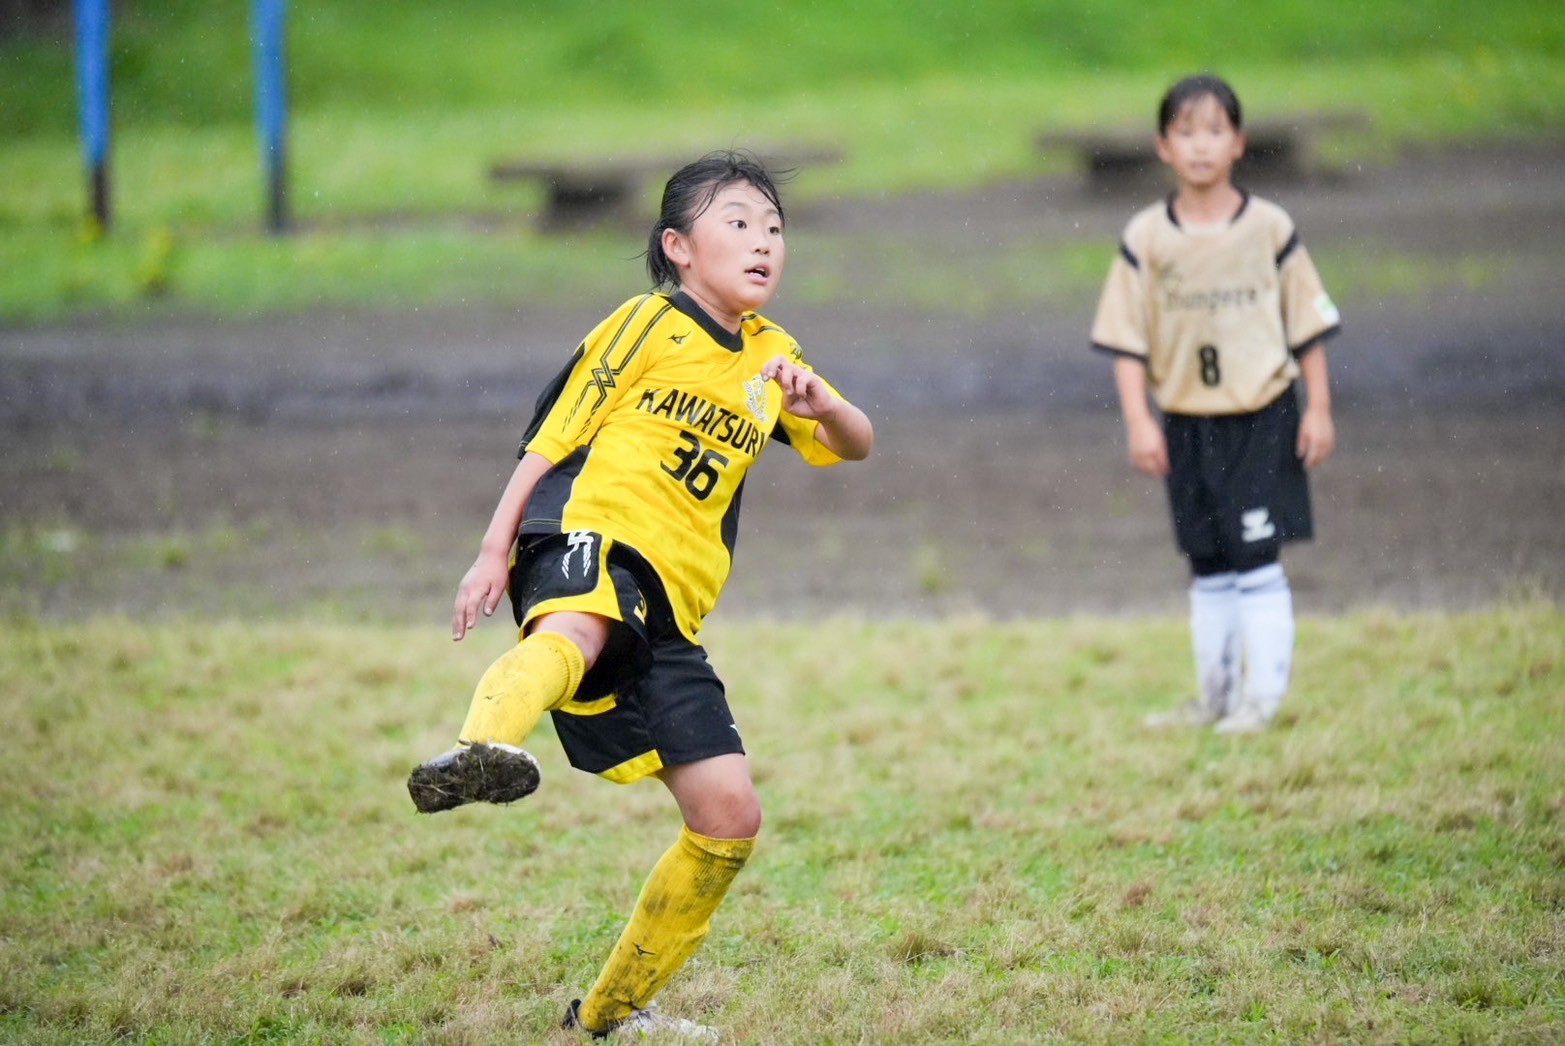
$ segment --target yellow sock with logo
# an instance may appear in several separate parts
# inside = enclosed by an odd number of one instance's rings
[[[678,841],[662,856],[643,887],[634,912],[590,992],[583,998],[577,1017],[584,1028],[604,1031],[629,1016],[632,1009],[645,1007],[694,952],[709,931],[710,918],[754,848],[755,838],[721,839],[703,836],[682,827]]]
[[[563,706],[575,693],[585,672],[584,658],[579,648],[565,636],[540,630],[529,635],[490,666],[480,680],[458,739],[468,743],[497,742],[518,747],[546,711]]]

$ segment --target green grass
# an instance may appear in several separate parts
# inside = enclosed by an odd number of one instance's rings
[[[303,231],[281,243],[260,235],[263,192],[253,133],[244,19],[233,7],[182,0],[123,12],[115,33],[115,223],[107,240],[86,225],[68,42],[26,37],[0,44],[0,278],[0,318],[28,322],[103,311],[261,312],[346,304],[545,300],[637,280],[635,267],[614,264],[640,248],[634,234],[559,240],[532,231],[537,189],[489,184],[483,172],[498,157],[690,156],[726,144],[842,146],[844,162],[810,171],[790,190],[795,199],[971,185],[1062,169],[1065,157],[1039,155],[1034,142],[1043,129],[1149,123],[1157,95],[1176,74],[1212,66],[1232,77],[1253,114],[1354,106],[1371,114],[1372,133],[1331,142],[1334,152],[1377,160],[1405,139],[1537,135],[1565,128],[1565,32],[1542,5],[1492,3],[1480,19],[1458,4],[1324,6],[1296,1],[1269,5],[1262,19],[1231,3],[1156,13],[1145,5],[1071,2],[1040,9],[1021,0],[972,6],[826,3],[809,7],[711,4],[694,20],[628,0],[596,5],[469,3],[458,5],[370,5],[359,0],[290,9],[292,208]]]
[[[950,82],[1043,80],[1106,72],[1156,74],[1210,65],[1320,69],[1439,57],[1452,74],[1465,65],[1499,78],[1508,64],[1565,55],[1565,30],[1546,8],[1517,0],[1491,2],[1478,19],[1458,0],[1399,5],[1378,0],[1349,7],[1285,0],[1268,4],[1263,17],[1233,0],[1173,12],[1119,0],[1069,0],[1043,7],[1029,0],[994,0],[979,7],[891,0],[816,2],[805,8],[714,0],[692,18],[630,0],[603,0],[589,8],[556,1],[520,5],[493,0],[428,5],[335,0],[291,9],[288,36],[292,99],[299,111],[473,111],[496,107],[557,108],[562,98],[593,108],[637,99],[644,110],[714,111],[734,102],[772,106],[780,97],[829,93],[840,87],[897,86],[940,78]],[[118,122],[126,127],[248,124],[252,106],[246,9],[191,0],[118,9],[112,38]],[[74,98],[68,35],[8,40],[3,80],[22,87],[0,111],[0,134],[67,133],[73,126]],[[1372,81],[1342,83],[1335,91],[1346,98]]]
[[[1294,691],[1277,729],[1251,740],[1137,731],[1141,714],[1182,695],[1189,674],[1186,631],[1179,620],[786,624],[719,622],[708,640],[744,729],[767,818],[757,856],[735,885],[703,950],[666,992],[665,1007],[721,1025],[728,1041],[1556,1041],[1565,1031],[1565,763],[1565,612],[1545,603],[1521,602],[1470,615],[1363,614],[1302,620]],[[552,1023],[590,979],[652,862],[674,836],[676,812],[656,784],[619,788],[570,771],[544,728],[533,744],[544,764],[545,789],[520,806],[416,818],[402,788],[410,764],[445,743],[479,670],[505,644],[499,628],[453,648],[436,628],[91,621],[67,626],[17,617],[0,634],[0,708],[7,726],[0,780],[0,1038],[15,1041],[565,1042]]]

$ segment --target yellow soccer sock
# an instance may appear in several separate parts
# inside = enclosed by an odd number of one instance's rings
[[[754,848],[755,838],[720,839],[703,836],[682,827],[678,841],[662,856],[643,887],[634,912],[590,992],[582,1001],[577,1017],[584,1028],[600,1031],[609,1029],[636,1008],[644,1008],[693,953],[709,931],[710,918]]]
[[[546,711],[560,707],[574,695],[585,671],[584,656],[574,643],[558,633],[539,631],[526,637],[487,669],[479,682],[459,738],[467,743],[498,742],[518,747]]]

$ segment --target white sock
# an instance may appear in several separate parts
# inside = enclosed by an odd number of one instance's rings
[[[1221,715],[1232,710],[1239,665],[1240,607],[1236,573],[1227,572],[1194,578],[1189,589],[1191,637],[1198,687],[1204,704]]]
[[[1272,564],[1240,574],[1237,579],[1239,613],[1244,655],[1243,699],[1269,718],[1275,714],[1289,685],[1295,633],[1291,590],[1280,562]]]

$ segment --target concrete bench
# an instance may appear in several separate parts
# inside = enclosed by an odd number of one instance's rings
[[[490,179],[499,182],[534,180],[543,183],[546,201],[538,223],[547,230],[581,229],[603,223],[629,223],[646,217],[641,212],[642,195],[651,181],[660,184],[691,159],[691,154],[678,157],[543,161],[507,161],[494,163],[489,170]],[[780,148],[758,154],[769,171],[779,171],[838,162],[842,153],[830,148]]]
[[[1371,123],[1364,112],[1344,111],[1302,114],[1248,123],[1245,128],[1246,152],[1234,169],[1235,180],[1243,183],[1246,179],[1307,180],[1329,172],[1320,152],[1320,141],[1333,134],[1367,131]],[[1123,129],[1045,133],[1037,140],[1038,147],[1046,152],[1067,151],[1074,154],[1090,185],[1109,187],[1129,181],[1140,181],[1159,168],[1152,130],[1138,131]]]

